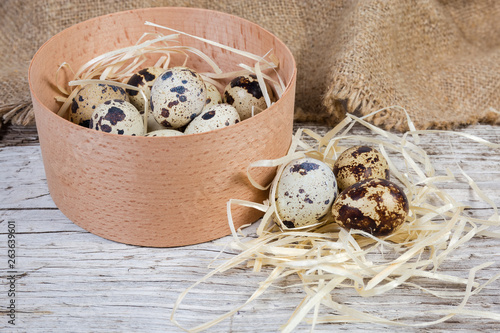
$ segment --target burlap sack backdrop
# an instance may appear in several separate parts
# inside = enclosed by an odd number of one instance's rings
[[[419,128],[449,128],[479,122],[500,123],[500,1],[491,0],[463,1],[407,1],[355,0],[348,1],[260,0],[179,1],[157,0],[90,0],[84,1],[50,0],[39,1],[1,0],[0,5],[0,116],[17,124],[27,124],[33,121],[27,75],[29,62],[38,48],[56,33],[78,22],[108,13],[142,7],[165,6],[180,6],[209,8],[237,15],[255,22],[274,33],[286,43],[295,55],[298,68],[296,111],[297,120],[331,124],[338,122],[347,111],[361,116],[387,106],[398,105],[405,108]],[[371,121],[385,128],[406,129],[405,114],[399,111],[385,111],[374,116]]]

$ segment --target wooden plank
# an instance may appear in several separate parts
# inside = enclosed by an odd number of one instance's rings
[[[34,125],[25,126],[15,125],[8,123],[0,126],[0,147],[11,146],[17,146],[36,145],[38,142],[38,136],[36,126]]]
[[[0,209],[4,209],[8,208],[15,209],[27,208],[31,209],[36,208],[55,208],[55,205],[50,197],[47,187],[43,164],[39,146],[14,146],[0,148],[0,163],[1,167],[0,188]]]
[[[211,266],[235,255],[235,251],[225,248],[231,237],[192,246],[164,249],[130,246],[106,240],[89,233],[72,223],[55,207],[48,192],[39,146],[4,146],[0,151],[1,178],[0,183],[0,273],[2,284],[0,291],[0,331],[55,332],[63,331],[80,332],[142,332],[146,331],[180,332],[169,319],[175,301],[183,291],[211,271]],[[242,303],[252,294],[269,271],[254,273],[244,267],[237,267],[222,274],[216,275],[198,287],[184,302],[176,318],[187,327],[192,327],[214,318]],[[448,166],[460,180],[458,164],[464,169],[496,204],[500,205],[500,152],[475,144],[464,138],[455,138],[451,144],[444,134],[436,138],[422,137],[422,146],[429,150],[439,172]],[[296,276],[290,276],[233,316],[207,332],[275,332],[285,323],[304,296]],[[454,307],[461,302],[457,299],[440,299],[408,287],[401,287],[381,296],[366,299],[355,295],[352,290],[342,289],[333,294],[335,300],[362,310],[411,323],[418,323],[439,317],[425,313],[429,309]],[[499,239],[476,237],[458,250],[441,266],[441,272],[466,279],[470,268],[488,262],[494,264],[478,272],[477,281],[485,282],[500,271]],[[16,228],[16,270],[19,277],[16,282],[16,324],[14,328],[7,323],[7,280],[9,275],[7,266],[7,221],[14,221]],[[500,321],[458,315],[447,322],[423,329],[427,332],[490,332],[500,330]],[[471,206],[467,213],[480,217],[490,216],[495,211],[484,203],[463,183],[445,183],[445,188],[457,199]],[[495,281],[469,300],[468,309],[500,313],[500,281]],[[382,325],[358,323],[317,325],[316,331],[384,332],[396,330]],[[500,127],[478,125],[461,131],[481,136],[500,144]],[[452,287],[438,283],[414,279],[429,288],[440,289]],[[305,322],[295,331],[308,332],[310,328]],[[325,133],[328,128],[306,125],[319,132]],[[421,332],[420,328],[401,328],[406,332]],[[255,231],[256,224],[245,230],[251,234]],[[366,130],[356,128],[358,134],[367,134]],[[213,260],[224,248],[218,260]],[[451,147],[457,148],[451,154]]]

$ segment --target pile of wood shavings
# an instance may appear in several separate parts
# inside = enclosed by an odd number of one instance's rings
[[[485,220],[464,215],[466,206],[456,201],[444,190],[440,189],[439,183],[458,181],[451,171],[436,172],[426,152],[418,146],[419,136],[440,132],[463,136],[491,148],[498,149],[500,145],[464,133],[426,130],[417,132],[408,117],[410,131],[400,136],[383,130],[367,122],[363,119],[349,114],[344,121],[323,136],[306,129],[299,129],[294,137],[288,154],[280,159],[258,161],[249,166],[249,178],[253,185],[262,189],[270,188],[270,198],[262,204],[234,199],[228,202],[228,217],[233,236],[232,248],[242,252],[220,265],[180,295],[173,309],[171,320],[180,327],[190,332],[202,331],[230,317],[264,293],[267,289],[290,275],[297,275],[301,281],[305,296],[289,319],[280,329],[284,332],[290,332],[304,320],[314,328],[315,324],[328,323],[364,322],[400,326],[431,326],[445,321],[456,315],[463,314],[500,321],[500,314],[484,311],[476,311],[465,308],[469,298],[500,277],[500,272],[481,285],[475,281],[476,272],[494,263],[489,262],[470,269],[468,279],[440,273],[440,267],[454,251],[476,236],[499,238],[500,219],[497,206],[482,192],[471,178],[460,169],[470,188],[486,203],[492,207],[494,213]],[[339,153],[348,147],[341,146],[341,142],[346,140],[376,146],[388,161],[394,181],[399,182],[404,189],[410,202],[410,212],[406,222],[390,236],[378,237],[356,230],[346,231],[334,223],[298,229],[287,229],[284,225],[276,225],[276,211],[274,195],[279,177],[284,167],[290,160],[306,156],[314,157],[332,165]],[[183,328],[175,319],[175,315],[187,294],[194,288],[216,274],[245,264],[257,273],[264,267],[270,268],[270,273],[248,300],[233,310],[211,321],[190,329]],[[447,309],[430,309],[428,313],[440,316],[436,321],[420,323],[408,323],[373,315],[335,301],[334,293],[339,289],[351,288],[359,295],[365,297],[381,295],[399,287],[414,288],[440,298],[462,299],[458,306]],[[247,238],[241,230],[235,230],[231,214],[232,205],[241,205],[264,211],[265,215],[258,226],[256,238]],[[267,186],[258,185],[251,177],[251,169],[255,167],[273,167],[279,166],[275,179]],[[411,278],[437,281],[448,286],[448,290],[432,290],[417,284]],[[349,134],[355,124],[360,124],[371,130],[373,136],[362,136]],[[374,262],[370,259],[377,253],[389,253],[391,258]],[[405,170],[397,170],[395,158],[404,159]],[[304,138],[306,134],[318,144],[311,146]],[[329,315],[320,316],[320,308],[324,312]]]

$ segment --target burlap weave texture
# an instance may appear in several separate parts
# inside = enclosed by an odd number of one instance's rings
[[[492,0],[462,1],[431,0],[413,1],[352,0],[348,1],[258,0],[183,1],[159,0],[101,0],[75,1],[47,0],[40,1],[18,0],[2,0],[0,6],[0,116],[18,123],[28,123],[32,120],[27,75],[29,62],[38,48],[54,34],[74,24],[93,17],[113,12],[143,7],[170,6],[201,7],[227,12],[250,20],[273,32],[289,46],[296,59],[298,68],[296,106],[297,121],[311,121],[333,125],[347,112],[364,115],[387,106],[399,105],[405,108],[419,128],[449,128],[477,122],[499,123],[500,95],[500,2]],[[397,111],[384,111],[371,118],[373,122],[385,128],[404,130],[406,126],[404,113]]]
[[[335,54],[329,78],[330,85],[324,101],[332,121],[342,118],[345,111],[365,115],[384,107],[398,104],[406,109],[418,128],[453,128],[461,125],[479,122],[499,123],[500,104],[500,1],[444,1],[359,1],[354,10],[346,16],[341,38],[348,41],[340,53]],[[374,123],[383,127],[401,130],[406,128],[406,115],[398,111],[380,113],[370,118]]]

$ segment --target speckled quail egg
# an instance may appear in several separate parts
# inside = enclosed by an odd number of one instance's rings
[[[79,90],[74,98],[72,99],[71,110],[69,117],[70,121],[85,127],[89,127],[89,122],[91,117],[97,106],[108,100],[119,99],[124,100],[128,100],[128,96],[123,88],[113,85],[92,83],[84,86]]]
[[[172,128],[176,129],[185,125],[201,113],[206,103],[206,96],[207,96],[205,84],[199,74],[193,70],[186,67],[174,67],[167,70],[156,79],[151,89],[150,103],[152,112],[157,122],[167,128]]]
[[[223,103],[221,104],[217,104],[203,110],[201,114],[195,118],[189,123],[184,132],[186,134],[201,133],[236,124],[241,121],[238,113],[235,108],[228,104]]]
[[[107,101],[97,106],[96,109],[92,115],[89,128],[100,131],[122,135],[140,136],[144,135],[144,129],[143,118],[139,112],[131,103],[121,100],[116,99]]]
[[[403,190],[394,183],[388,180],[377,178],[372,178],[361,181],[350,186],[339,194],[332,207],[332,216],[335,222],[345,229],[358,229],[377,236],[390,234],[400,226],[406,219],[409,209],[409,202]]]
[[[207,92],[207,96],[206,103],[204,109],[208,108],[214,105],[222,103],[222,98],[220,93],[216,86],[210,83],[205,81],[205,84]]]
[[[156,78],[162,74],[165,70],[160,67],[149,67],[142,69],[130,77],[127,84],[132,86],[139,87],[145,92],[146,97],[150,97],[150,90]],[[129,97],[129,101],[143,114],[145,107],[145,101],[142,95],[139,91],[134,90],[130,89],[125,89]]]
[[[162,137],[179,136],[184,135],[184,133],[177,130],[169,129],[160,129],[162,130],[157,130],[149,132],[144,136],[149,137]]]
[[[275,198],[276,202],[277,212],[284,225],[288,228],[296,228],[313,225],[324,221],[329,215],[332,204],[337,194],[337,187],[334,175],[330,167],[321,161],[307,157],[294,160],[287,164],[282,173],[278,181]]]
[[[343,152],[334,163],[333,169],[340,191],[348,187],[353,184],[365,179],[374,178],[381,178],[389,180],[390,174],[388,163],[382,154],[376,149],[366,146],[356,146],[348,149]]]
[[[235,107],[240,115],[241,120],[249,119],[252,115],[252,105],[254,108],[254,114],[259,113],[267,108],[267,105],[258,81],[256,76],[252,74],[248,75],[239,76],[230,81],[230,82],[225,88],[223,96],[223,101]],[[271,89],[267,87],[270,97],[272,97]]]

